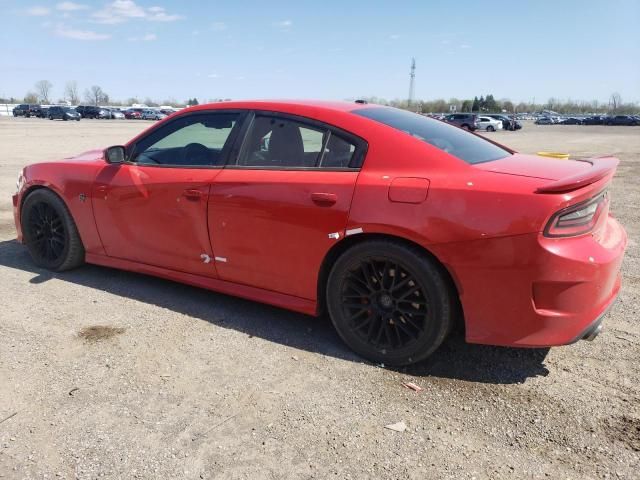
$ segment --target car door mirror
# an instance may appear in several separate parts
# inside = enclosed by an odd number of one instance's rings
[[[126,158],[126,150],[124,146],[111,146],[106,149],[104,158],[107,163],[112,164],[120,164],[125,162]]]

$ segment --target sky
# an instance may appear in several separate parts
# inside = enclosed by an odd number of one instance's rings
[[[607,101],[612,92],[619,92],[624,101],[640,102],[640,0],[540,0],[446,1],[306,0],[284,1],[97,0],[56,1],[0,0],[0,97],[23,97],[41,79],[52,81],[54,99],[62,98],[66,81],[75,80],[81,92],[97,84],[114,99],[148,98],[155,100],[281,98],[349,99],[374,96],[388,99],[407,98],[411,57],[416,59],[415,99],[466,98],[488,94],[517,101],[545,102],[548,98]]]

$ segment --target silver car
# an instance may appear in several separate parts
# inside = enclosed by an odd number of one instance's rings
[[[159,111],[151,110],[144,110],[142,114],[141,118],[145,120],[161,120],[167,117],[167,115]]]
[[[111,109],[111,118],[114,119],[125,119],[125,116],[123,112],[118,109]]]
[[[492,131],[490,132],[503,129],[503,122],[500,120],[485,116],[479,116],[477,120],[477,126],[479,130]]]

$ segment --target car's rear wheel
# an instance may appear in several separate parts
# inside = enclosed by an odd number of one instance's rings
[[[490,125],[488,126],[487,127],[487,131],[494,132],[495,130],[496,129],[492,126]]]
[[[369,360],[398,366],[418,362],[429,356],[444,340],[453,323],[452,294],[442,269],[423,252],[416,248],[385,240],[375,240],[356,245],[340,256],[331,270],[327,285],[327,307],[334,326],[345,343],[357,353]]]
[[[53,192],[47,189],[38,189],[27,196],[22,207],[21,222],[25,243],[34,262],[39,266],[55,271],[64,271],[80,266],[84,261],[85,251],[74,221],[64,202]]]
[[[461,128],[466,130],[470,130],[470,126],[466,124],[462,124],[464,125],[461,125]]]

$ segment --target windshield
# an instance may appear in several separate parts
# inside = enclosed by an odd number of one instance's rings
[[[456,127],[434,119],[399,109],[388,107],[374,107],[353,110],[352,113],[384,124],[413,136],[442,150],[470,164],[482,163],[510,156],[510,152],[479,137]]]

